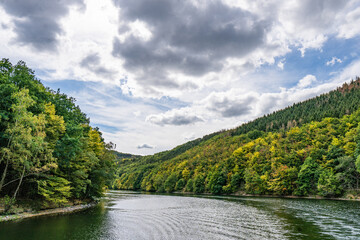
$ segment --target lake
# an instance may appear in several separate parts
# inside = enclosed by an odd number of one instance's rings
[[[142,239],[294,239],[360,239],[360,202],[327,200],[267,198],[255,197],[211,196],[190,196],[149,194],[125,191],[111,191],[98,206],[84,211],[67,215],[32,218],[16,222],[0,223],[0,240],[19,239],[23,240],[34,239],[38,240],[63,239],[129,239],[133,240]]]

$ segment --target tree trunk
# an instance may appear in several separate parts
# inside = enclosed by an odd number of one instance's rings
[[[2,176],[0,184],[0,192],[1,192],[5,179],[7,173],[7,169],[9,164],[9,159],[7,158],[6,166],[2,175]],[[7,144],[7,148],[9,148],[13,137],[13,134],[12,134],[9,139]],[[6,151],[5,153],[4,151],[2,158],[0,160],[0,164],[1,162],[5,156]],[[15,125],[17,125],[18,119],[15,120]]]
[[[20,188],[20,186],[22,182],[25,172],[25,165],[24,165],[20,180],[16,190],[13,196],[14,201],[16,198],[16,196]]]
[[[0,193],[2,189],[2,188],[4,184],[5,179],[7,172],[8,165],[9,163],[9,159],[7,159],[6,165],[3,173],[2,176],[0,183]]]

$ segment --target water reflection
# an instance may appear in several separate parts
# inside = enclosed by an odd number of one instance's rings
[[[360,202],[353,202],[318,200],[262,198],[220,197],[203,196],[201,197],[147,194],[119,191],[112,191],[99,206],[79,213],[61,216],[36,218],[13,223],[0,223],[0,239],[154,239],[360,239]]]

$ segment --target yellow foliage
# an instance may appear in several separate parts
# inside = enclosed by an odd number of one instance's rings
[[[105,151],[105,146],[98,131],[97,131],[92,128],[90,128],[89,135],[89,146],[90,148],[96,155],[98,157],[103,155]]]
[[[341,144],[340,140],[338,138],[334,137],[333,138],[331,145],[338,146],[342,145]]]

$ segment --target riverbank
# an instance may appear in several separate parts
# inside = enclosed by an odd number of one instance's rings
[[[99,203],[95,202],[92,202],[94,203],[83,204],[60,208],[49,209],[31,212],[25,212],[16,214],[0,216],[0,222],[12,221],[17,220],[42,216],[49,216],[67,214],[85,210],[86,209],[96,206]]]
[[[214,195],[210,193],[197,193],[197,194],[190,192],[177,192],[177,191],[172,193],[179,195],[195,195],[202,196],[200,195],[211,196],[227,196],[248,197],[256,197],[275,198],[279,198],[300,199],[309,199],[326,200],[330,200],[351,201],[360,201],[360,193],[347,193],[345,194],[341,197],[325,197],[317,195],[305,196],[285,195],[269,195],[263,194],[265,195],[257,194],[248,194],[244,192],[237,192],[229,194],[215,195]]]
[[[300,199],[313,199],[322,200],[320,199],[329,200],[333,200],[352,201],[360,201],[360,196],[356,194],[345,194],[344,196],[340,197],[325,197],[317,195],[305,196],[284,195],[261,195],[253,194],[239,193],[235,193],[233,194],[228,194],[231,196],[251,197],[258,197],[277,198],[281,198]]]

